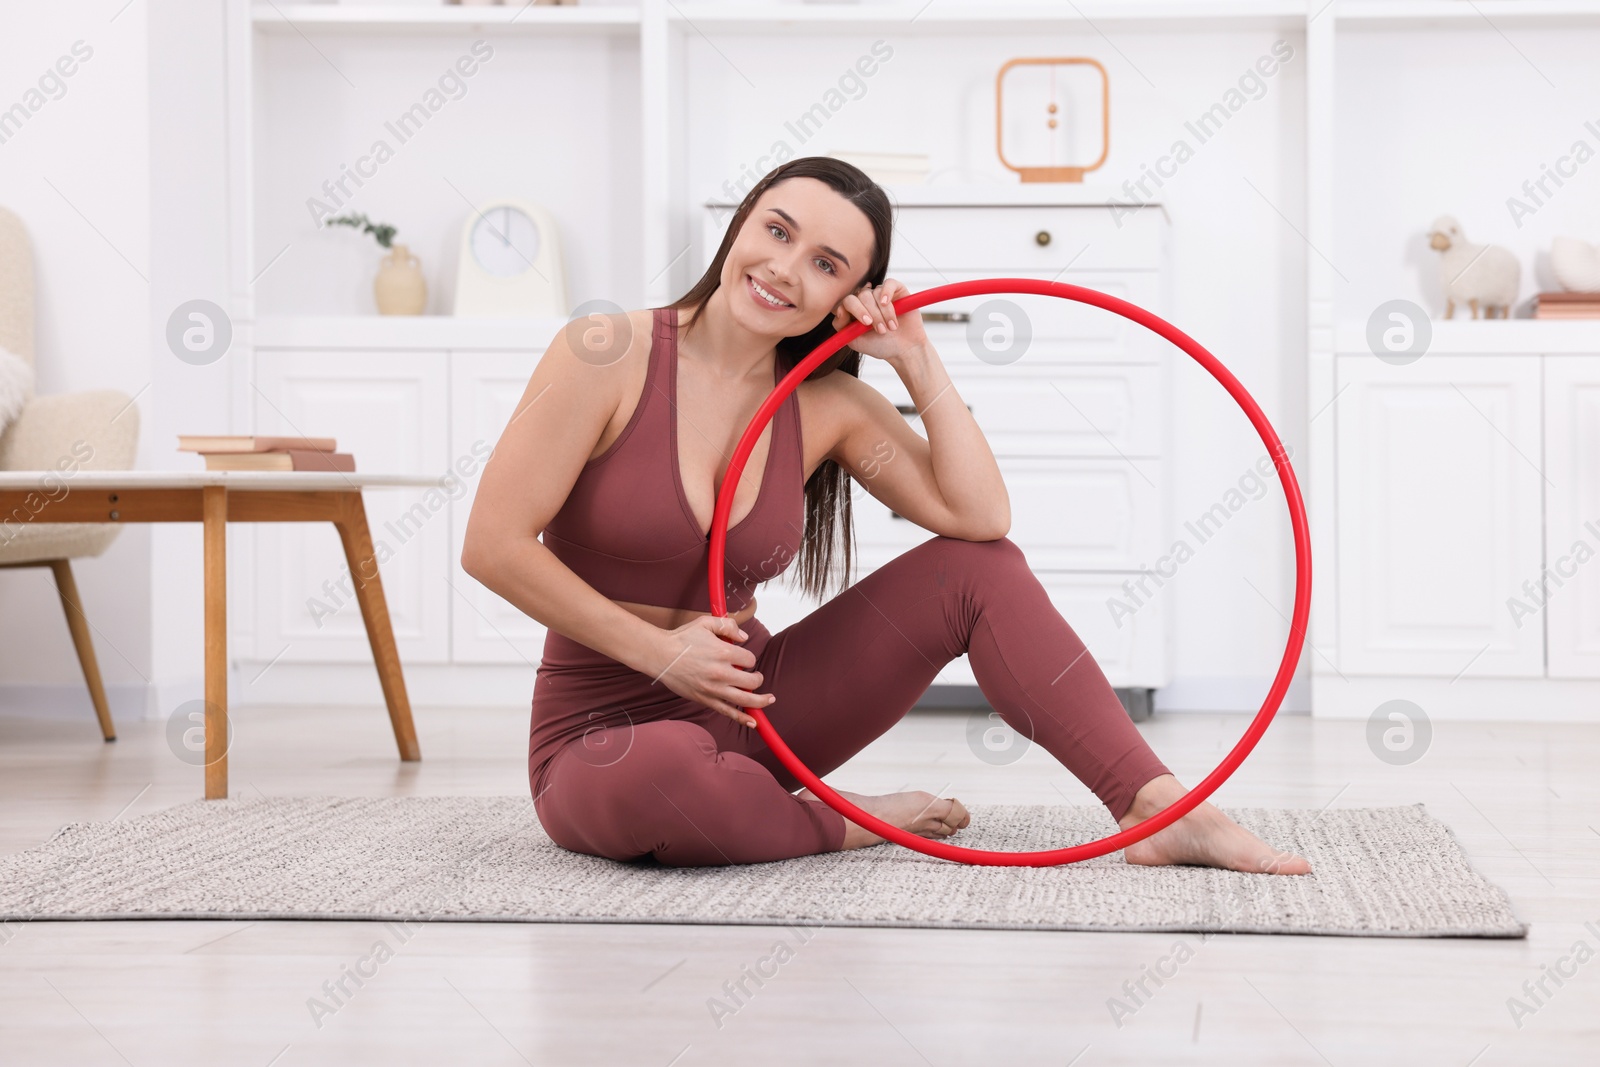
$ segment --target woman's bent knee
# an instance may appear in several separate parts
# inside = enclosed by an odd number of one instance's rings
[[[935,555],[940,574],[953,571],[961,575],[982,579],[1005,573],[1031,572],[1023,550],[1007,536],[983,541],[970,541],[941,535],[926,542],[922,546]]]

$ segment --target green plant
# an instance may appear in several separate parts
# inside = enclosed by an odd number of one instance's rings
[[[379,245],[384,248],[390,248],[392,240],[397,231],[395,227],[387,224],[376,224],[370,221],[365,213],[334,217],[326,220],[325,225],[344,225],[360,229],[364,232],[372,234]]]

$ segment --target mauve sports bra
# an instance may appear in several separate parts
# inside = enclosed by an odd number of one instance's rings
[[[627,425],[606,451],[586,462],[562,507],[543,530],[543,542],[563,563],[609,599],[710,612],[708,584],[709,536],[700,531],[685,493],[678,464],[676,383],[678,314],[674,308],[652,308],[653,333],[645,387]],[[797,395],[791,392],[774,415],[765,469],[752,511],[728,530],[725,555],[725,593],[729,615],[747,606],[756,586],[783,572],[798,552],[804,529],[804,465]]]

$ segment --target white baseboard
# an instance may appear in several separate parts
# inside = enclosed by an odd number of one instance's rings
[[[1431,721],[1476,721],[1600,723],[1600,681],[1539,678],[1471,678],[1363,676],[1318,671],[1313,676],[1313,705],[1316,718],[1341,719],[1369,719],[1384,702],[1400,698],[1415,703]]]
[[[58,720],[80,720],[98,727],[95,711],[86,684],[80,683],[76,685],[0,684],[0,715],[12,717],[43,718]],[[106,685],[106,696],[114,723],[129,723],[145,718],[148,688],[144,683]]]
[[[1155,714],[1210,713],[1227,712],[1252,714],[1259,711],[1271,688],[1272,676],[1251,676],[1178,678],[1168,685],[1155,691]],[[1278,711],[1282,715],[1311,715],[1311,688],[1309,679],[1301,676],[1292,679]]]

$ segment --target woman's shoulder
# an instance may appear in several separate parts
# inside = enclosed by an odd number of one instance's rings
[[[654,308],[630,310],[593,309],[574,314],[556,333],[548,349],[572,355],[575,369],[605,370],[642,363],[647,360],[653,341]]]
[[[834,407],[852,405],[865,392],[879,392],[874,386],[843,370],[838,368],[819,377],[806,378],[796,390],[818,398],[818,403]]]

